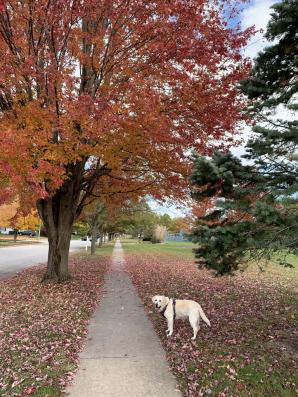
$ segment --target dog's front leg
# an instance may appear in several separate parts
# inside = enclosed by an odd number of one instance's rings
[[[167,318],[167,320],[168,328],[166,332],[167,332],[167,335],[168,337],[172,335],[173,333],[173,318]]]

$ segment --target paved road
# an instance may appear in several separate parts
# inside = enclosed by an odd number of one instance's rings
[[[47,261],[48,249],[48,245],[46,241],[38,243],[29,245],[24,245],[9,247],[0,248],[0,279],[5,278],[23,269],[39,263],[44,263]],[[87,243],[79,240],[72,240],[71,243],[71,247],[70,251],[72,252],[85,247],[86,244]]]

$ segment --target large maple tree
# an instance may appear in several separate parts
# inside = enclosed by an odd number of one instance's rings
[[[150,192],[158,197],[181,195],[186,185],[184,178],[188,171],[187,154],[192,147],[201,153],[210,153],[214,145],[219,146],[232,138],[235,127],[241,116],[242,100],[237,93],[236,82],[246,77],[250,63],[242,57],[241,51],[253,29],[242,32],[238,26],[231,27],[226,21],[228,1],[184,0],[49,0],[11,0],[3,3],[0,10],[0,117],[1,137],[0,172],[13,180],[18,197],[36,198],[39,213],[48,231],[49,245],[48,265],[45,279],[57,278],[61,281],[68,279],[68,254],[72,225],[103,176],[120,181],[127,192],[135,190]]]

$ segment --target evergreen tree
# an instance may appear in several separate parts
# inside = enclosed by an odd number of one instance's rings
[[[243,165],[241,161],[230,154],[215,153],[211,159],[198,156],[194,156],[194,168],[191,180],[194,187],[193,197],[199,200],[205,197],[214,197],[218,199],[216,208],[198,221],[198,226],[194,232],[194,240],[200,244],[196,252],[199,265],[214,269],[219,274],[229,273],[238,268],[244,258],[268,258],[272,254],[279,255],[280,263],[287,265],[286,254],[290,252],[298,253],[298,214],[297,209],[298,193],[298,120],[294,118],[297,110],[298,66],[298,0],[285,0],[273,6],[273,13],[267,27],[266,38],[275,42],[258,54],[250,77],[241,83],[241,89],[251,100],[251,105],[248,110],[257,123],[253,129],[254,135],[247,145],[247,153],[244,157],[254,165]],[[277,114],[285,114],[284,119],[275,116]]]

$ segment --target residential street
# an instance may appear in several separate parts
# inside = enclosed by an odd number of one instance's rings
[[[43,263],[46,262],[48,253],[48,244],[46,240],[42,242],[38,243],[29,245],[25,245],[9,247],[5,247],[0,249],[0,279],[5,278],[23,269],[39,263]],[[72,240],[71,243],[70,253],[80,249],[85,248],[86,242],[78,240]]]

